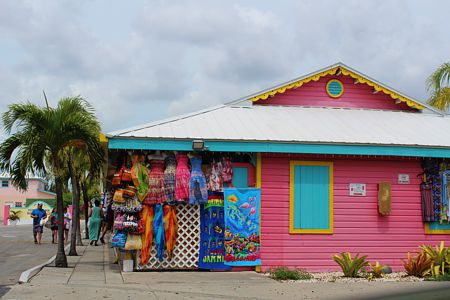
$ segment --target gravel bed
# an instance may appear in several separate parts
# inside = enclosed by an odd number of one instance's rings
[[[364,277],[354,278],[343,277],[343,272],[322,272],[320,273],[309,273],[315,278],[307,280],[296,280],[298,281],[291,280],[287,280],[282,282],[296,282],[303,283],[326,282],[346,283],[359,282],[367,282],[370,280]],[[370,281],[373,282],[414,282],[423,281],[423,278],[413,277],[415,276],[409,276],[404,272],[394,272],[390,274],[386,274],[381,278],[371,278]],[[266,273],[267,277],[271,274]]]

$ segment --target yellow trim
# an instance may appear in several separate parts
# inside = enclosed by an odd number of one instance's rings
[[[290,161],[290,209],[289,232],[292,234],[333,234],[333,196],[334,187],[333,168],[333,162],[317,161]],[[328,166],[329,168],[329,229],[302,229],[294,228],[294,172],[295,166],[299,165],[310,166]]]
[[[108,139],[105,134],[101,133],[100,132],[99,137],[100,143],[107,143],[108,141]]]
[[[249,99],[254,102],[260,100],[264,100],[279,93],[283,93],[287,90],[294,88],[297,88],[308,82],[313,81],[317,81],[321,78],[328,75],[334,75],[339,68],[342,74],[348,76],[352,77],[354,79],[358,80],[359,83],[364,83],[372,87],[377,91],[381,91],[388,95],[392,98],[406,103],[410,107],[418,109],[424,109],[424,106],[414,101],[384,87],[345,68],[341,66],[336,66],[338,67],[331,68],[325,71],[294,82],[264,93],[251,98]]]
[[[429,228],[429,223],[425,223],[424,226],[425,235],[426,234],[450,234],[450,229],[438,230],[434,230]]]
[[[326,85],[326,91],[329,96],[333,98],[338,98],[342,95],[344,91],[344,87],[343,83],[339,80],[335,79],[332,79],[328,81]],[[341,92],[339,94],[335,95],[331,94],[329,91],[329,85],[333,82],[338,82],[341,86]]]
[[[257,153],[256,156],[256,186],[257,188],[261,188],[261,153]],[[261,236],[261,203],[260,206],[260,212],[259,216],[260,226],[259,232],[260,242],[260,250],[261,248],[262,241]],[[261,266],[255,266],[255,272],[261,273]]]

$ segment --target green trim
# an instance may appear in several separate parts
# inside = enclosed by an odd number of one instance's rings
[[[56,199],[47,199],[31,198],[27,198],[26,201],[26,206],[30,206],[32,204],[36,202],[41,202],[46,203],[50,206],[52,207],[56,207]]]
[[[56,193],[48,191],[47,191],[43,189],[38,188],[37,191],[51,195],[56,196]]]
[[[396,146],[360,145],[349,145],[315,144],[286,143],[268,142],[247,142],[225,141],[211,141],[205,140],[205,145],[209,151],[236,152],[263,152],[286,153],[330,154],[353,155],[401,156],[420,157],[433,157],[450,158],[450,148],[435,148]],[[167,150],[192,151],[192,140],[176,140],[154,139],[138,139],[116,138],[110,138],[108,146],[110,150],[119,149],[144,150]]]

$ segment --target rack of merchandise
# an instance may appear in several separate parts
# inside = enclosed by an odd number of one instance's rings
[[[135,270],[161,270],[174,269],[182,270],[199,268],[199,260],[201,248],[202,222],[206,222],[199,216],[212,195],[222,195],[221,204],[223,209],[223,189],[227,187],[247,188],[255,185],[255,156],[250,153],[212,153],[208,152],[190,153],[153,151],[149,152],[132,152],[123,150],[110,153],[107,188],[112,196],[111,208],[115,213],[114,229],[115,233],[111,245],[123,252],[133,253]],[[221,213],[222,220],[213,227],[209,225],[210,233],[215,235],[215,247],[212,251],[214,262],[223,262],[225,254],[223,219],[223,213]]]

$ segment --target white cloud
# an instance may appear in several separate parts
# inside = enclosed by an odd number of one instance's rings
[[[81,94],[95,106],[105,131],[127,127],[233,100],[336,62],[341,61],[420,100],[426,97],[424,79],[441,63],[448,60],[450,43],[446,34],[448,2],[398,1],[285,1],[277,3],[270,1],[136,1],[132,3],[112,2],[104,0],[78,1],[6,1],[0,2],[0,73],[1,90],[0,107],[3,111],[8,103],[27,100],[43,104],[42,92],[44,88],[52,102],[63,96]]]

